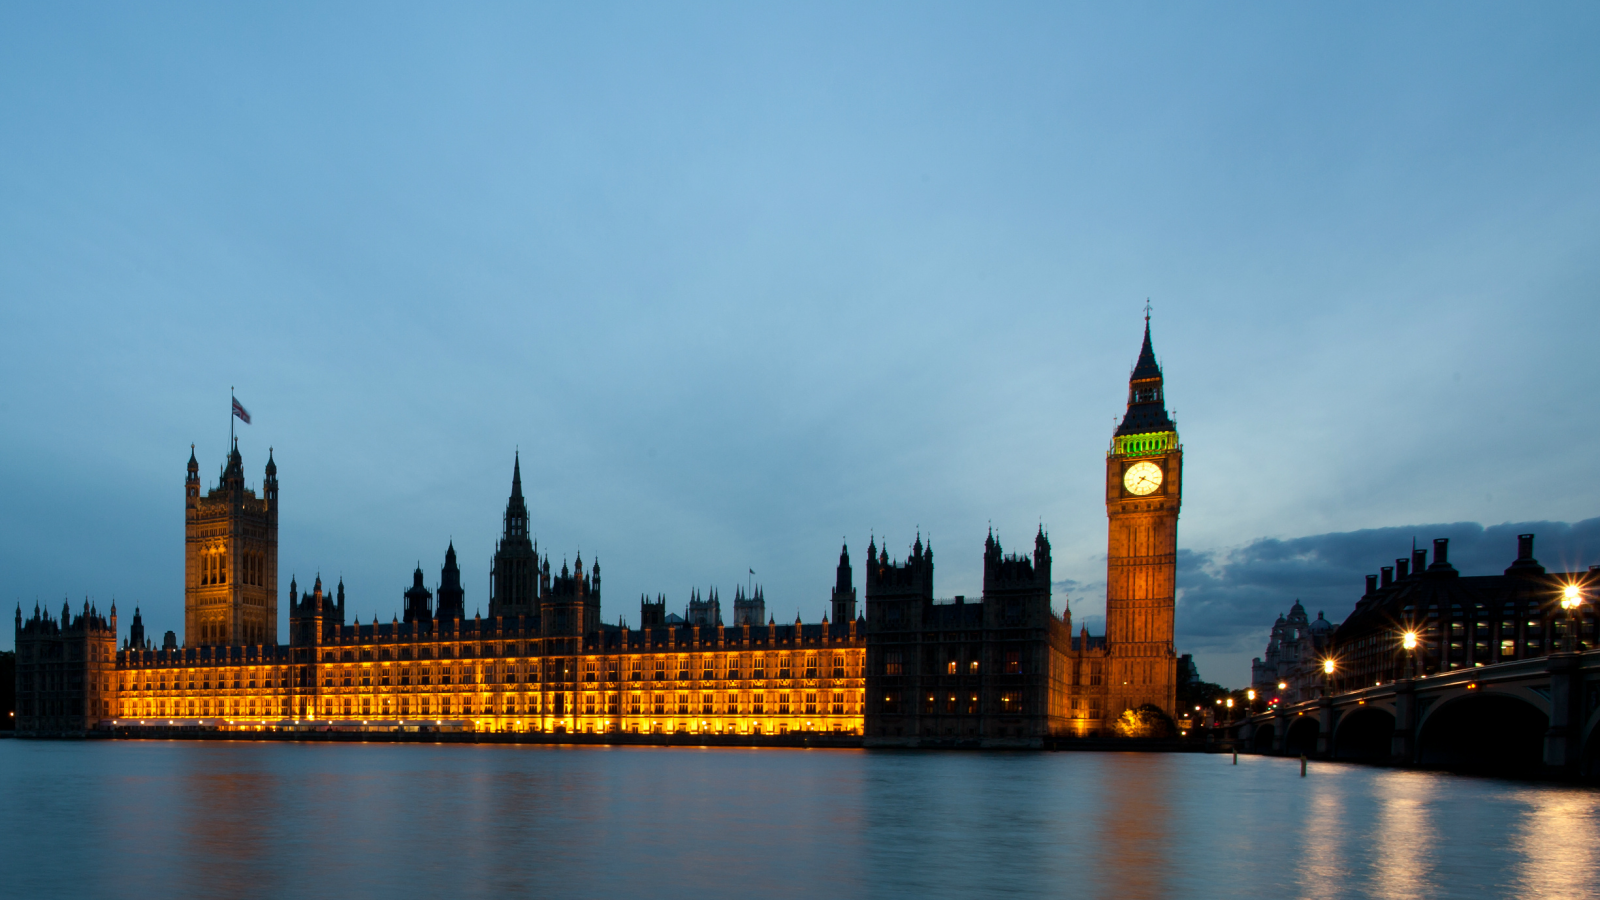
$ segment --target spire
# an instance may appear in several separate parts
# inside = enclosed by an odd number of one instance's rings
[[[268,478],[275,476],[277,469],[273,456],[273,451],[271,447],[269,447],[269,459],[265,467],[265,471]]]
[[[514,457],[514,466],[512,492],[511,497],[513,501],[523,499],[520,476],[520,451],[516,451]]]
[[[1127,412],[1114,434],[1121,436],[1175,431],[1175,426],[1165,408],[1163,390],[1164,378],[1154,353],[1147,308],[1146,326],[1141,351],[1130,377]]]

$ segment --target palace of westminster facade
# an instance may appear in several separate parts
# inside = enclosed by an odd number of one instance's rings
[[[1150,703],[1171,714],[1175,703],[1174,584],[1182,450],[1165,404],[1147,321],[1143,346],[1131,376],[1127,411],[1107,453],[1108,566],[1106,635],[1073,634],[1069,614],[1051,613],[1050,545],[1041,528],[1031,555],[1007,555],[992,534],[985,543],[983,597],[934,600],[932,547],[918,539],[903,562],[869,542],[861,614],[848,548],[840,550],[829,614],[819,623],[778,624],[766,613],[763,592],[735,592],[732,624],[725,624],[717,593],[691,595],[683,616],[667,614],[664,598],[642,599],[638,627],[602,622],[600,563],[553,570],[531,538],[518,461],[493,560],[488,616],[467,616],[454,545],[448,548],[436,590],[428,591],[420,567],[390,624],[347,622],[343,587],[289,585],[289,642],[277,643],[278,479],[270,452],[260,496],[245,487],[242,458],[234,445],[216,487],[202,494],[198,463],[191,452],[185,484],[186,514],[184,641],[170,631],[159,649],[147,640],[139,611],[119,649],[116,610],[16,613],[18,732],[24,735],[81,735],[99,730],[472,731],[585,734],[682,733],[747,737],[808,733],[854,735],[868,746],[1038,746],[1048,739],[1106,734],[1122,711]]]

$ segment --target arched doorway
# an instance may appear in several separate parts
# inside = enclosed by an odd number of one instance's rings
[[[1270,754],[1273,750],[1273,745],[1275,737],[1275,727],[1270,724],[1261,724],[1256,727],[1252,740],[1252,746],[1255,752]]]
[[[1544,734],[1548,728],[1548,716],[1529,702],[1505,694],[1479,693],[1447,702],[1423,721],[1418,740],[1418,764],[1493,775],[1516,775],[1536,772],[1542,767]]]
[[[1334,737],[1333,757],[1337,759],[1357,760],[1373,762],[1390,760],[1392,753],[1392,745],[1395,727],[1395,717],[1386,710],[1377,707],[1363,706],[1345,715],[1337,726]]]
[[[1288,755],[1295,756],[1304,755],[1311,756],[1316,754],[1320,725],[1318,717],[1301,715],[1294,718],[1288,727],[1285,735],[1284,752]]]

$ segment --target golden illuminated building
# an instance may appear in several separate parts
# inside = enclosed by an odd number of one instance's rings
[[[1153,351],[1147,317],[1143,346],[1130,378],[1127,412],[1113,437],[1106,464],[1106,507],[1109,521],[1105,644],[1108,650],[1108,707],[1114,714],[1152,704],[1172,716],[1176,703],[1177,662],[1174,647],[1177,541],[1177,526],[1182,489],[1182,445],[1164,403],[1163,376]]]
[[[185,617],[182,647],[171,632],[160,650],[146,640],[137,610],[129,640],[117,651],[115,610],[106,619],[87,603],[80,615],[17,614],[18,729],[21,734],[82,734],[98,727],[135,728],[506,732],[763,736],[809,733],[858,735],[866,745],[1037,747],[1057,738],[1115,733],[1119,715],[1148,703],[1172,713],[1176,679],[1173,620],[1182,451],[1164,402],[1147,320],[1144,343],[1131,377],[1128,409],[1107,456],[1108,563],[1106,636],[1073,635],[1070,610],[1053,614],[1050,543],[1041,526],[1031,555],[1007,555],[992,532],[985,543],[982,597],[934,599],[932,546],[919,536],[902,562],[870,541],[865,564],[865,615],[860,617],[848,549],[841,549],[828,615],[819,623],[778,624],[766,615],[762,591],[736,592],[733,624],[724,624],[717,592],[693,593],[682,616],[666,613],[665,600],[641,598],[639,624],[601,622],[601,569],[578,558],[558,571],[532,541],[518,458],[492,567],[488,617],[468,614],[453,543],[431,592],[419,566],[391,623],[347,623],[344,585],[325,593],[320,578],[303,594],[290,578],[288,644],[276,642],[278,481],[270,452],[260,497],[245,487],[242,458],[233,445],[217,486],[203,496],[193,453],[186,480]]]

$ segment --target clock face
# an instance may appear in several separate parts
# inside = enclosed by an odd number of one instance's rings
[[[1163,474],[1161,468],[1152,462],[1144,461],[1134,464],[1125,471],[1124,480],[1124,486],[1130,493],[1141,496],[1151,494],[1159,488],[1162,482]]]

